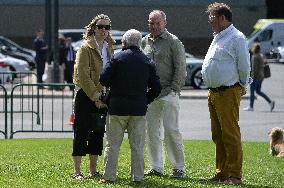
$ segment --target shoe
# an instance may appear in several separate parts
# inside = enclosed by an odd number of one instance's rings
[[[245,111],[254,111],[254,109],[250,107],[247,107],[242,109]]]
[[[216,182],[224,182],[222,181],[226,180],[226,178],[222,176],[216,174],[211,177],[207,178],[207,181]]]
[[[173,169],[173,171],[171,177],[172,178],[184,178],[185,176],[185,172],[183,170],[177,169]]]
[[[100,179],[99,183],[104,184],[113,184],[115,182],[110,180],[108,180],[103,178],[101,179]]]
[[[98,172],[96,172],[92,174],[91,172],[86,178],[88,179],[101,178],[102,176],[103,175]]]
[[[84,179],[83,175],[80,173],[76,173],[72,175],[72,179],[76,180],[80,180]]]
[[[228,178],[224,181],[223,182],[224,184],[231,185],[238,185],[242,184],[242,182],[241,178],[231,177]]]
[[[145,173],[144,176],[163,176],[163,173],[161,173],[153,169],[151,169]]]
[[[270,111],[272,112],[275,106],[275,101],[271,101],[270,106]]]
[[[142,184],[144,182],[141,180],[134,180],[133,183],[138,184]]]

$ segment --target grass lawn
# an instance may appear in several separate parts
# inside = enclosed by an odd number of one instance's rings
[[[105,187],[163,187],[231,187],[215,183],[210,183],[202,180],[203,177],[212,176],[215,164],[214,145],[211,141],[184,141],[185,148],[187,171],[187,177],[181,180],[175,179],[170,179],[171,169],[168,160],[166,163],[166,177],[146,177],[143,184],[137,185],[133,184],[130,179],[130,148],[126,139],[121,148],[118,171],[118,178],[115,184],[102,184],[98,183],[98,179],[88,179],[80,181],[71,180],[70,176],[73,170],[73,164],[71,156],[72,144],[72,139],[16,139],[12,140],[0,140],[0,188],[29,187],[33,187],[37,188],[44,187]],[[284,187],[284,158],[279,158],[273,157],[268,154],[268,143],[256,142],[244,142],[244,163],[243,167],[244,175],[244,184],[238,187],[257,188]],[[88,174],[88,157],[83,157],[82,172]],[[99,171],[103,172],[103,161],[101,156],[99,162]],[[146,170],[149,167],[147,159],[146,160]]]

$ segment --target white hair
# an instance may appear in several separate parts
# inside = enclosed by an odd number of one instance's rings
[[[126,47],[132,46],[136,46],[140,48],[142,39],[142,35],[139,31],[134,29],[131,29],[127,31],[126,32],[123,36],[122,38],[122,42],[124,43]]]

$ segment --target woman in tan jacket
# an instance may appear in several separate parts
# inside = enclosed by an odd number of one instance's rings
[[[73,179],[82,179],[84,178],[80,170],[82,156],[89,154],[90,161],[89,172],[89,177],[101,176],[97,170],[97,163],[98,155],[102,155],[103,145],[103,140],[104,132],[98,133],[90,132],[91,123],[93,123],[91,119],[91,113],[98,111],[99,109],[106,108],[106,106],[100,99],[102,93],[103,87],[99,82],[99,76],[102,71],[104,66],[110,59],[113,53],[113,44],[114,42],[109,33],[111,21],[107,15],[101,14],[95,17],[86,27],[86,32],[83,37],[85,43],[81,46],[76,55],[76,62],[74,66],[74,74],[73,83],[79,88],[76,95],[75,100],[74,113],[75,111],[74,131],[73,150],[72,154],[74,162],[74,171]]]

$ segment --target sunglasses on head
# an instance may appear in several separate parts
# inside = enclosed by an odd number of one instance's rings
[[[101,29],[105,28],[105,30],[110,30],[110,25],[96,25],[97,29]]]

